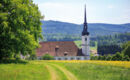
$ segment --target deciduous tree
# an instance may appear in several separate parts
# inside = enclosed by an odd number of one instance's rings
[[[36,48],[38,47],[38,42],[39,38],[42,38],[41,31],[41,23],[40,19],[43,18],[40,13],[38,9],[38,6],[34,4],[32,0],[0,0],[0,48],[0,59],[10,57],[13,55],[19,54],[20,53],[24,55],[34,53]]]

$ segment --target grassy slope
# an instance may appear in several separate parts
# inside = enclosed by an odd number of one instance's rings
[[[53,62],[41,61],[30,61],[29,63],[25,64],[0,64],[0,80],[72,80],[69,78],[73,78],[73,80],[77,78],[77,80],[129,80],[130,78],[129,73],[130,75],[130,68],[126,68],[115,66],[109,65],[112,63],[110,63],[106,65],[100,65],[102,63],[98,64],[95,64],[98,62],[94,61],[95,63],[90,63],[86,62],[82,63],[81,62],[75,63],[72,61],[71,63],[65,62],[59,62],[51,61]],[[126,64],[130,65],[130,63],[125,63],[126,66]],[[125,66],[122,64],[121,62],[121,66]],[[103,63],[104,64],[107,62],[105,62]]]

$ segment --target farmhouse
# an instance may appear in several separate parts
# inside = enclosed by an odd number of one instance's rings
[[[49,42],[40,42],[41,47],[37,49],[37,53],[36,54],[38,59],[42,59],[41,58],[43,55],[48,53],[49,54],[52,56],[54,56],[55,60],[89,60],[90,58],[89,42],[90,42],[89,38],[89,34],[88,29],[86,15],[86,6],[85,4],[85,8],[84,21],[84,25],[82,33],[82,49],[79,49],[74,42],[70,41],[65,41]]]

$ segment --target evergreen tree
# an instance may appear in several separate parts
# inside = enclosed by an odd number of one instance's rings
[[[124,55],[128,55],[130,58],[130,41],[126,42],[125,45],[124,43],[122,47],[123,49],[122,53],[124,53]]]

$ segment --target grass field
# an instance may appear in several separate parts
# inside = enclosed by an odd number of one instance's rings
[[[0,80],[130,80],[130,75],[129,77],[130,71],[130,62],[116,61],[74,61],[76,60],[68,61],[44,61],[40,60],[42,61],[29,61],[28,63],[24,64],[0,64]]]

